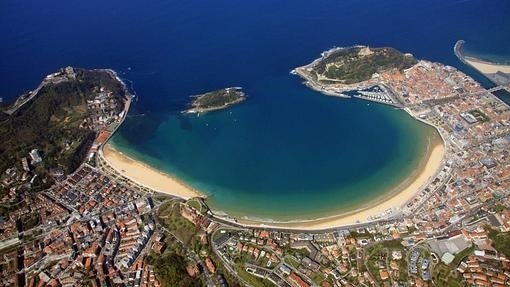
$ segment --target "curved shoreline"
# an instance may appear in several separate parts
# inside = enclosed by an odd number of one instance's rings
[[[353,210],[326,217],[322,217],[311,219],[302,219],[294,221],[261,220],[248,217],[240,218],[221,211],[212,210],[214,216],[223,220],[249,227],[282,228],[288,229],[315,230],[352,225],[393,218],[402,214],[402,208],[409,202],[415,198],[423,188],[441,169],[445,151],[445,145],[443,140],[439,135],[438,138],[427,145],[427,150],[420,163],[406,180],[377,198],[369,201],[366,205]],[[196,197],[205,197],[204,195],[181,180],[171,175],[132,158],[115,149],[111,144],[107,143],[103,148],[102,156],[109,165],[120,173],[136,183],[158,192],[182,198],[186,200]]]
[[[402,214],[402,209],[406,204],[414,199],[422,189],[441,169],[442,164],[445,152],[445,146],[442,140],[440,142],[430,143],[427,149],[427,153],[419,167],[403,182],[382,196],[357,209],[339,214],[315,219],[290,221],[264,221],[252,220],[248,218],[239,220],[236,222],[244,226],[264,228],[277,228],[307,230],[322,230],[330,228],[349,226],[367,223],[380,220],[387,220],[397,217]]]
[[[120,174],[128,178],[138,184],[158,192],[182,198],[186,200],[196,197],[204,197],[203,195],[179,179],[154,168],[130,157],[115,149],[110,143],[106,143],[102,150],[102,156],[109,166],[116,170]]]
[[[383,220],[389,220],[402,216],[407,204],[417,199],[424,189],[441,170],[444,163],[444,156],[446,152],[446,144],[439,129],[435,126],[419,118],[407,109],[403,109],[415,120],[420,121],[434,128],[438,134],[437,140],[427,143],[427,149],[420,163],[404,181],[383,194],[356,209],[326,217],[322,217],[310,219],[301,219],[294,221],[280,221],[251,218],[247,216],[239,216],[235,217],[222,211],[211,210],[212,216],[224,221],[248,227],[305,230],[322,230],[368,223]],[[131,100],[130,98],[126,104],[124,117],[111,134],[109,138],[99,149],[99,156],[113,169],[138,185],[144,186],[156,192],[178,197],[186,200],[197,197],[206,198],[206,196],[178,178],[133,158],[115,149],[109,141],[120,126],[127,115]],[[122,80],[114,74],[119,81],[124,84]]]

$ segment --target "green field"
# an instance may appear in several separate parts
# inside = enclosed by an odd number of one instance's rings
[[[504,254],[506,258],[510,258],[510,233],[508,232],[503,233],[489,227],[486,228],[489,232],[489,238],[491,239],[493,247],[500,253]]]
[[[180,203],[172,201],[170,201],[163,204],[159,209],[157,214],[159,223],[164,226],[167,230],[171,232],[180,240],[186,245],[191,245],[194,241],[194,237],[199,230],[195,225],[180,215]]]

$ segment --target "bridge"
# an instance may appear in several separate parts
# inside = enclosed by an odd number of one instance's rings
[[[487,92],[490,93],[497,98],[499,98],[493,94],[491,93],[503,90],[510,92],[510,83],[508,84],[495,86],[495,87],[489,89],[485,89],[481,91],[472,93],[467,93],[459,96],[467,95],[465,96],[480,96],[486,94]]]
[[[501,85],[491,88],[492,89],[487,89],[487,91],[491,93],[494,92],[502,90],[506,90],[506,91],[510,92],[510,83],[509,83],[505,85]]]

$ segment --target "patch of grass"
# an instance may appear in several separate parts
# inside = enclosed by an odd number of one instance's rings
[[[379,271],[380,270],[378,262],[380,261],[384,263],[385,265],[386,261],[387,253],[381,243],[377,244],[376,244],[369,249],[373,250],[369,253],[366,254],[369,256],[367,261],[366,264],[370,272],[374,278],[374,279],[380,283],[384,282],[383,281],[380,276]],[[388,266],[385,267],[384,270],[387,270]]]
[[[478,121],[482,122],[486,122],[490,121],[490,118],[484,113],[478,109],[475,109],[468,112],[475,117]]]
[[[312,281],[319,285],[320,284],[327,279],[321,272],[315,272],[311,274],[310,279],[312,279]]]
[[[185,245],[190,245],[194,236],[195,236],[199,229],[193,224],[180,215],[180,203],[169,202],[162,205],[158,211],[158,219],[160,223],[182,241]]]
[[[398,264],[399,269],[398,273],[398,277],[397,280],[401,282],[408,282],[409,278],[408,267],[408,263],[406,259],[405,260],[406,257],[404,251],[403,252],[403,259],[399,260],[396,260]]]
[[[165,217],[170,215],[172,211],[174,202],[166,202],[160,206],[157,213],[158,217]]]
[[[440,287],[459,287],[463,286],[461,279],[458,278],[458,274],[451,267],[446,265],[442,263],[438,263],[435,267],[432,273],[433,279],[435,286]]]
[[[510,258],[510,233],[508,232],[503,233],[491,228],[490,226],[487,226],[486,229],[489,233],[489,237],[493,243],[493,247],[499,252],[503,254],[508,258]]]
[[[475,248],[473,245],[472,247],[468,248],[457,254],[451,264],[453,267],[457,267],[464,258],[473,253],[473,252]]]
[[[200,199],[191,199],[187,201],[187,204],[194,208],[195,209],[200,213],[202,214],[206,211],[202,204],[199,200]]]
[[[194,279],[188,276],[185,267],[186,265],[185,258],[174,253],[170,252],[167,252],[161,256],[149,257],[148,260],[153,262],[154,266],[154,270],[158,279],[162,282],[163,286],[200,286],[202,285],[199,279]]]
[[[400,250],[404,248],[400,240],[388,240],[390,241],[385,241],[380,243],[382,246],[387,248],[396,250]]]
[[[284,262],[288,265],[293,267],[297,269],[299,267],[300,263],[296,260],[292,258],[288,257],[287,256],[284,260]]]
[[[284,254],[288,254],[298,258],[301,258],[305,256],[310,257],[310,253],[307,249],[303,248],[296,249],[288,247],[285,247],[284,252]]]

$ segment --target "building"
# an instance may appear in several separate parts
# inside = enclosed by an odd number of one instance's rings
[[[205,261],[207,269],[212,273],[215,273],[216,269],[215,265],[214,264],[210,258],[206,258]]]
[[[453,254],[446,252],[446,254],[445,252],[441,258],[441,260],[444,264],[448,265],[454,260],[455,256]]]
[[[25,157],[24,156],[21,160],[22,166],[25,171],[28,172],[30,171],[30,167],[29,167],[27,158]]]
[[[32,160],[32,164],[37,164],[41,162],[42,162],[42,157],[40,155],[38,150],[36,149],[32,149],[29,154]]]
[[[293,273],[290,274],[289,279],[291,281],[297,285],[297,286],[302,287],[309,287],[310,285],[300,277],[300,276],[293,272]]]

